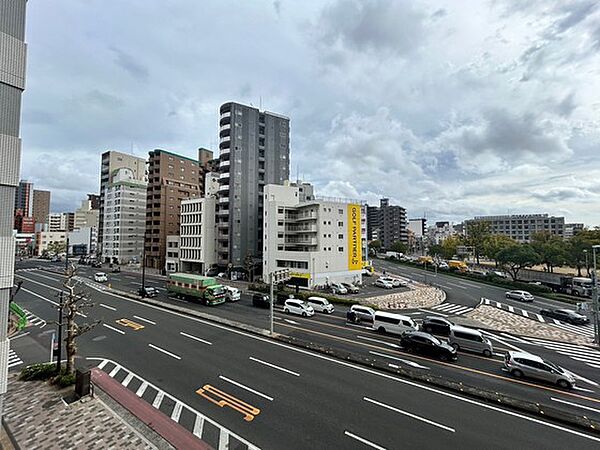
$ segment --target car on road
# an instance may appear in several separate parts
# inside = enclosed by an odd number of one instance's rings
[[[107,275],[103,272],[98,272],[94,274],[94,281],[97,282],[107,282],[108,280]]]
[[[362,274],[363,277],[372,277],[373,275],[374,274],[370,271],[366,269],[363,269]]]
[[[584,315],[580,314],[573,310],[567,309],[543,309],[540,311],[540,315],[558,320],[575,325],[583,325],[589,323],[589,319]]]
[[[534,296],[528,292],[527,291],[519,290],[512,290],[505,293],[507,299],[514,299],[523,302],[533,302],[534,300]]]
[[[263,308],[270,308],[270,300],[269,295],[261,293],[253,293],[252,298],[252,302],[253,306]]]
[[[360,292],[360,288],[350,283],[341,283],[343,287],[347,288],[347,292],[353,294],[358,293]]]
[[[284,313],[291,314],[295,314],[300,315],[304,317],[309,317],[313,316],[315,312],[312,306],[306,302],[298,299],[289,299],[285,301],[284,308]]]
[[[473,329],[456,325],[454,325],[450,328],[450,332],[448,338],[448,343],[457,350],[465,350],[483,354],[486,357],[492,357],[494,350],[491,341],[485,337],[483,335],[480,331]]]
[[[391,333],[400,335],[406,331],[415,331],[419,328],[412,318],[404,315],[382,311],[376,311],[373,320],[373,329],[381,333]]]
[[[229,286],[224,286],[225,290],[225,297],[227,302],[235,302],[240,300],[241,296],[240,290],[237,288]]]
[[[457,351],[447,343],[430,334],[419,331],[408,331],[402,334],[400,341],[401,346],[408,352],[413,352],[438,358],[444,361],[453,361],[457,360]]]
[[[331,292],[334,294],[341,294],[343,295],[348,293],[348,290],[340,283],[331,283],[330,288]]]
[[[381,278],[378,278],[373,284],[374,286],[383,288],[387,289],[391,289],[394,287],[393,286],[392,282],[386,280]]]
[[[102,263],[98,261],[94,261],[94,263],[93,261],[91,265],[92,267],[93,268],[102,268]]]
[[[321,312],[329,314],[333,313],[335,309],[333,305],[326,299],[322,297],[315,296],[307,297],[307,303],[317,312]]]
[[[504,365],[504,370],[508,371],[511,375],[517,378],[527,377],[555,384],[562,388],[569,389],[573,387],[576,382],[575,378],[571,373],[551,362],[547,361],[536,355],[524,352],[509,351],[505,354]]]
[[[430,334],[437,334],[441,335],[446,336],[450,333],[450,329],[454,324],[454,323],[445,318],[437,316],[429,316],[424,318],[419,329]]]
[[[116,267],[112,268],[111,272],[114,273],[119,273],[121,272],[121,268],[118,266],[114,266]]]
[[[385,277],[380,277],[379,279],[390,282],[391,283],[393,287],[406,287],[409,283],[405,280],[398,278],[387,276],[383,276]]]
[[[147,287],[141,288],[138,291],[138,295],[144,298],[150,298],[154,297],[158,294],[158,290],[156,288],[149,286],[145,286]]]
[[[449,270],[450,266],[445,262],[443,261],[438,264],[438,269],[447,270]]]
[[[359,321],[363,321],[371,323],[373,322],[375,314],[375,310],[367,306],[359,305],[352,305],[350,309],[356,316]]]

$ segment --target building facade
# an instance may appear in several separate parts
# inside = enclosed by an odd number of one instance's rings
[[[477,216],[473,219],[465,221],[465,232],[468,232],[468,224],[476,222],[485,222],[489,223],[491,233],[505,235],[519,242],[524,243],[530,242],[532,234],[539,232],[548,232],[562,238],[564,234],[565,221],[564,217],[549,216],[548,214],[524,214],[520,215]]]
[[[102,196],[104,203],[104,214],[102,222],[104,223],[102,246],[102,260],[106,262],[113,262],[118,264],[141,263],[144,243],[144,235],[146,227],[146,207],[147,185],[145,181],[137,179],[133,170],[129,168],[119,168],[112,174],[111,181],[106,187]]]
[[[583,231],[585,227],[583,223],[566,223],[564,226],[564,233],[563,237],[566,241],[567,240],[571,238],[581,231]]]
[[[15,210],[21,210],[23,216],[28,217],[33,217],[34,191],[33,187],[33,183],[26,180],[21,180],[16,190],[15,197]]]
[[[35,246],[35,255],[41,256],[45,252],[52,250],[52,249],[48,247],[53,245],[51,244],[57,244],[61,245],[63,249],[60,253],[65,252],[67,243],[67,237],[68,233],[65,231],[44,231],[36,233]]]
[[[312,185],[305,183],[288,183],[284,185],[266,185],[264,193],[263,279],[268,280],[268,274],[281,269],[290,269],[291,283],[311,288],[337,282],[359,283],[362,279],[362,270],[366,253],[366,241],[362,234],[366,232],[365,207],[361,202],[329,198],[314,198]]]
[[[50,213],[50,203],[51,195],[50,191],[42,190],[33,190],[33,216],[35,224],[39,223],[41,224],[46,223],[48,214]]]
[[[180,236],[176,235],[168,235],[166,238],[166,246],[165,267],[165,271],[169,273],[180,272],[180,251],[179,247],[180,241]]]
[[[217,262],[222,268],[230,264],[235,267],[243,266],[248,257],[260,266],[263,244],[262,220],[264,208],[263,199],[264,187],[268,184],[282,184],[289,179],[289,118],[273,113],[232,102],[223,104],[220,109],[219,133],[220,139],[219,147],[220,153],[219,159],[220,183],[217,218]]]
[[[80,227],[68,233],[69,245],[68,249],[70,255],[74,255],[78,256],[95,254],[97,249],[97,227]]]
[[[112,181],[112,178],[118,169],[123,168],[130,169],[133,175],[133,179],[140,181],[147,181],[146,159],[135,156],[115,151],[105,151],[101,157],[100,184],[99,199],[89,198],[93,202],[99,202],[98,246],[100,250],[104,250],[103,241],[103,234],[104,225],[103,221],[104,213],[104,194],[107,187]]]
[[[73,231],[75,227],[75,214],[68,212],[66,213],[50,213],[47,218],[47,226],[45,231],[51,231],[49,232],[60,231]]]
[[[376,240],[380,241],[383,249],[390,249],[397,240],[407,245],[408,241],[406,211],[402,206],[389,205],[389,199],[384,198],[380,200],[380,206],[367,206],[367,236],[369,241]]]
[[[149,152],[148,179],[146,213],[145,262],[146,266],[160,270],[165,270],[167,235],[179,235],[181,208],[181,201],[199,197],[199,166],[198,161],[163,150],[159,149]]]
[[[98,228],[99,218],[99,209],[92,209],[92,202],[89,198],[82,201],[80,208],[77,209],[74,214],[74,229],[78,229],[88,227],[93,227]]]
[[[186,272],[203,274],[216,263],[216,214],[217,196],[219,185],[219,173],[208,173],[205,178],[204,183],[206,193],[204,197],[181,201],[180,249],[181,271]]]

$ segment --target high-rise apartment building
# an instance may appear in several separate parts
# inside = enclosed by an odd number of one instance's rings
[[[260,265],[263,244],[262,220],[264,205],[263,200],[264,186],[268,184],[282,184],[289,179],[289,163],[290,137],[289,118],[278,114],[231,102],[223,104],[220,109],[219,133],[220,139],[219,147],[220,153],[219,160],[220,182],[217,218],[217,263],[222,266],[230,264],[241,267],[249,256]]]
[[[565,221],[564,217],[549,216],[548,214],[523,214],[519,215],[478,216],[473,219],[465,221],[465,232],[468,233],[469,223],[480,222],[488,222],[491,234],[500,234],[508,236],[519,242],[526,243],[530,242],[532,233],[541,232],[547,232],[562,237],[564,233]]]
[[[133,170],[129,168],[119,168],[112,174],[111,181],[106,187],[103,197],[104,201],[103,231],[104,235],[101,252],[103,261],[111,263],[123,264],[142,261],[142,257],[146,224],[146,205],[147,185],[146,181],[136,179]]]
[[[167,236],[179,235],[180,227],[181,201],[199,196],[199,164],[197,160],[192,159],[163,150],[157,149],[149,152],[146,212],[145,260],[146,266],[161,270],[165,270],[165,261]]]
[[[0,239],[0,418],[1,420],[4,396],[6,392],[9,354],[9,342],[7,338],[10,297],[14,282],[14,261],[15,239],[13,235],[13,224],[15,193],[19,180],[21,145],[20,132],[21,96],[25,87],[26,45],[24,41],[26,0],[0,0],[0,201]]]
[[[47,217],[50,212],[50,201],[51,195],[50,191],[42,190],[33,190],[33,214],[34,222],[42,224],[47,221]]]
[[[127,168],[132,171],[134,179],[140,181],[146,181],[146,159],[115,151],[107,151],[102,154],[101,161],[100,183],[99,202],[99,216],[98,239],[98,249],[102,249],[103,232],[104,202],[104,193],[107,186],[112,181],[112,177],[117,170],[121,168]],[[89,199],[95,202],[95,199]]]
[[[367,213],[367,226],[368,240],[379,240],[384,249],[390,249],[393,244],[397,241],[407,244],[408,242],[406,211],[403,207],[389,204],[389,199],[381,198],[379,207],[373,206],[368,206]]]
[[[53,232],[58,231],[62,231],[69,232],[74,230],[75,226],[75,213],[50,213],[47,218],[47,222],[46,231]]]
[[[15,197],[15,210],[21,210],[23,216],[28,217],[33,217],[34,191],[33,187],[33,183],[26,180],[21,180],[16,190]]]

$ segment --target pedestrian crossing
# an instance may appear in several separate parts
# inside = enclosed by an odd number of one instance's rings
[[[591,367],[600,369],[600,351],[594,349],[583,345],[573,344],[528,337],[526,339],[534,344],[539,345],[563,355],[567,356],[576,361],[581,362]]]
[[[148,403],[194,434],[216,450],[260,450],[259,448],[194,409],[116,362],[102,358],[88,358],[86,359],[99,361],[98,368],[120,383]]]
[[[432,307],[429,309],[442,312],[449,315],[460,315],[465,314],[473,310],[474,308],[463,305],[451,303],[443,303]]]
[[[23,364],[23,362],[14,350],[10,349],[9,351],[8,360],[8,369]]]
[[[19,268],[14,270],[16,271],[14,272],[28,272],[40,270],[37,268]]]
[[[46,326],[47,322],[29,311],[27,309],[23,308],[24,313],[25,312],[28,323],[28,325],[39,326],[40,328],[44,328]]]

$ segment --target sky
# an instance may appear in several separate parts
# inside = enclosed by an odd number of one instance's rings
[[[110,2],[98,0],[28,1],[28,67],[22,114],[22,178],[33,181],[36,188],[52,190],[52,211],[73,211],[88,194],[99,190],[100,153],[112,149],[144,157],[157,147],[195,158],[199,147],[218,148],[218,106],[231,100],[286,115],[291,119],[291,175],[313,183],[320,195],[363,199],[375,205],[382,196],[406,208],[408,216],[457,222],[475,215],[537,213],[565,216],[567,221],[600,226],[600,5],[594,0],[395,1],[391,0],[275,1],[178,0]]]

